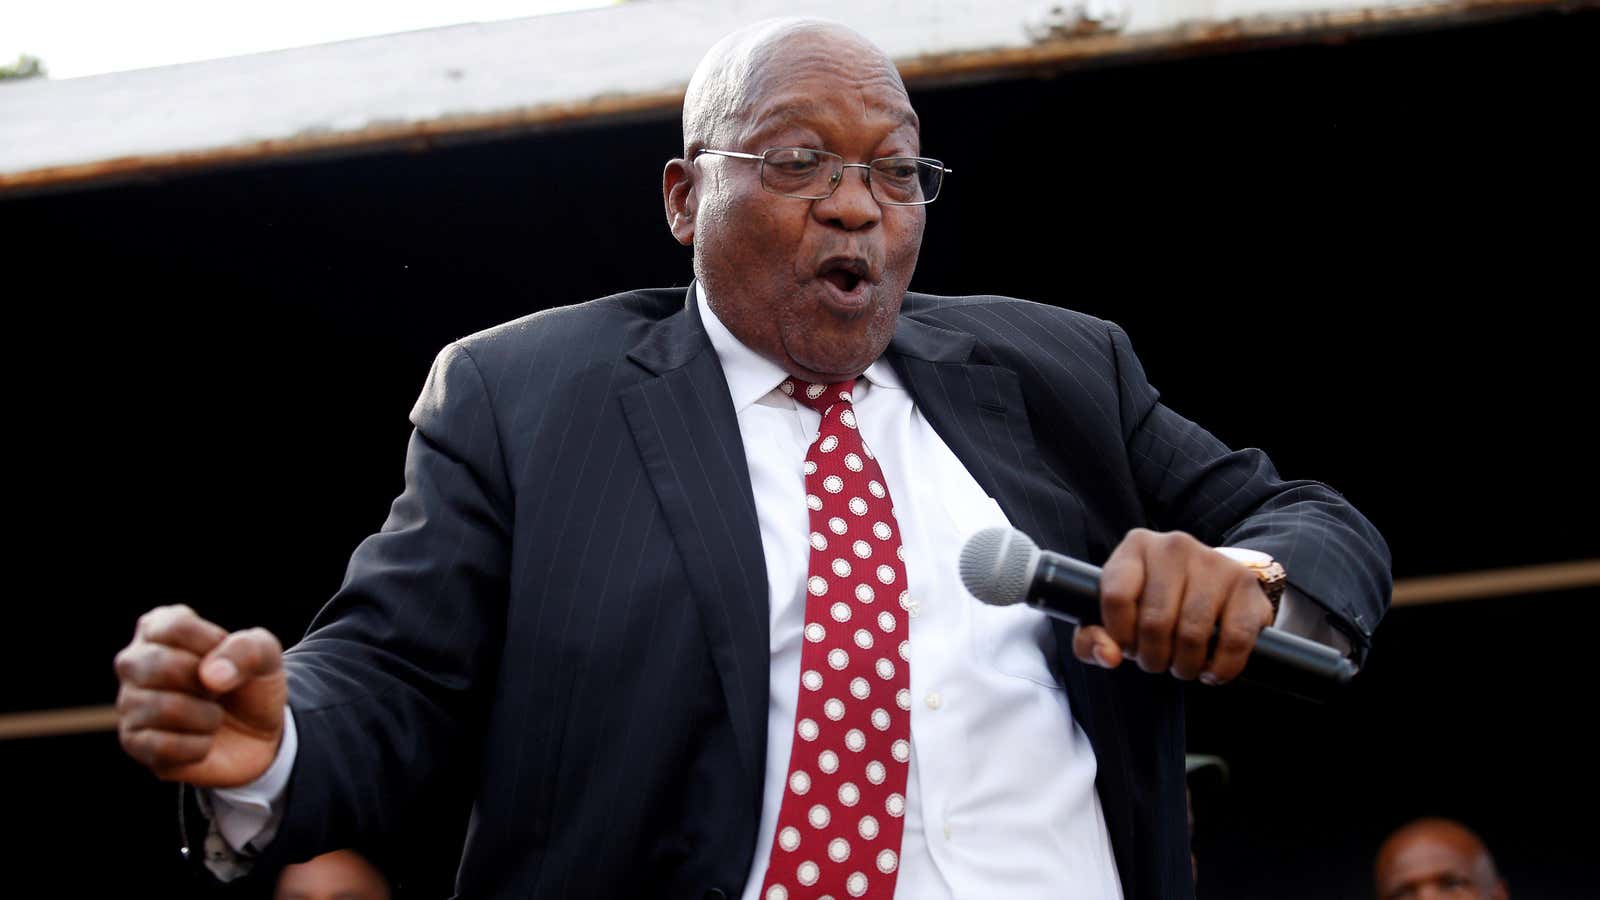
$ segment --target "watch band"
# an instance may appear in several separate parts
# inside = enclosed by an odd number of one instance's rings
[[[1274,559],[1269,564],[1263,567],[1250,567],[1257,577],[1260,585],[1270,601],[1275,617],[1278,612],[1282,595],[1287,586],[1287,573],[1283,566]]]
[[[1282,564],[1265,552],[1243,548],[1214,548],[1220,553],[1240,563],[1252,571],[1271,604],[1275,618],[1278,612],[1282,595],[1288,584],[1286,571]]]

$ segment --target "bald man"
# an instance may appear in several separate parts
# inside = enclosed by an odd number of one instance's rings
[[[278,879],[272,900],[390,900],[391,894],[387,880],[366,858],[353,850],[345,849],[322,854],[306,862],[285,867]]]
[[[1427,818],[1415,821],[1395,831],[1380,848],[1375,867],[1375,889],[1378,900],[1444,900],[1450,898],[1485,900],[1509,900],[1507,885],[1500,877],[1490,853],[1479,837],[1460,823],[1445,819]]]
[[[343,587],[288,654],[264,631],[226,632],[183,606],[152,610],[118,660],[123,747],[162,777],[198,786],[208,869],[231,878],[399,830],[422,783],[458,766],[477,773],[477,794],[457,886],[460,897],[849,898],[1175,898],[1193,894],[1185,830],[1182,683],[1234,679],[1263,625],[1297,622],[1360,655],[1389,598],[1388,550],[1366,519],[1322,484],[1282,481],[1259,451],[1234,451],[1160,404],[1120,328],[1080,314],[1003,297],[950,298],[908,293],[931,203],[951,170],[921,153],[919,121],[894,65],[865,38],[833,24],[783,19],[736,32],[708,52],[685,95],[683,156],[666,163],[661,191],[669,233],[695,252],[691,289],[636,291],[535,315],[454,343],[440,355],[414,411],[405,487],[382,530],[356,549]],[[983,607],[961,589],[955,563],[966,537],[986,526],[1016,526],[1046,546],[1104,565],[1102,626],[1073,631],[1024,608]],[[998,176],[1027,187],[1035,154]]]

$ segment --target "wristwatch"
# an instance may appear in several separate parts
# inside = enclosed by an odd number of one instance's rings
[[[1244,565],[1254,573],[1273,608],[1274,616],[1277,614],[1282,594],[1287,586],[1287,574],[1285,568],[1266,552],[1244,548],[1224,547],[1215,549],[1220,553]]]

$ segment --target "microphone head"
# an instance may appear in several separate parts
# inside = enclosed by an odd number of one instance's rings
[[[1025,533],[1009,527],[999,526],[980,530],[968,539],[961,552],[959,563],[960,577],[966,589],[978,599],[992,605],[1009,605],[1024,601],[1040,555],[1038,547]]]

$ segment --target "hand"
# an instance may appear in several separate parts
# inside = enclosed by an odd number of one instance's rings
[[[1130,654],[1146,672],[1170,671],[1177,678],[1220,685],[1240,674],[1261,630],[1273,622],[1273,608],[1255,575],[1246,567],[1184,533],[1134,529],[1119,544],[1101,571],[1101,626],[1081,626],[1074,634],[1074,653],[1080,660],[1107,668],[1118,666]]]
[[[231,633],[199,617],[191,608],[180,605],[155,608],[140,617],[133,640],[114,659],[121,686],[117,702],[120,742],[125,751],[164,780],[181,781],[203,787],[229,787],[248,783],[265,772],[276,755],[283,731],[287,686],[281,644],[270,632],[259,628]]]

